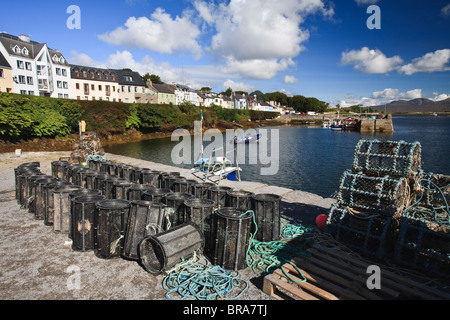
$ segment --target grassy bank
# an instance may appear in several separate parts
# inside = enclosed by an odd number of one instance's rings
[[[177,128],[184,128],[193,131],[194,121],[199,121],[202,113],[204,128],[215,128],[224,129],[233,128],[237,125],[248,127],[261,120],[273,118],[279,114],[268,112],[262,112],[250,110],[223,109],[219,107],[203,108],[187,103],[178,106],[173,105],[130,104],[117,102],[97,101],[85,101],[60,99],[4,93],[0,93],[0,152],[11,152],[18,148],[27,151],[40,151],[71,150],[74,142],[78,139],[78,125],[81,120],[86,121],[86,131],[97,132],[103,144],[122,143],[169,136]]]

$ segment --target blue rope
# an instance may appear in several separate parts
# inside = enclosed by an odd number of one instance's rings
[[[215,300],[219,299],[228,300],[238,299],[248,286],[247,282],[239,279],[239,274],[228,271],[219,266],[214,266],[191,259],[176,266],[175,271],[170,273],[164,279],[162,284],[164,289],[167,291],[165,295],[166,299],[171,300],[196,299],[199,300]],[[243,282],[245,284],[236,294],[234,289],[242,286]],[[178,294],[179,298],[172,297],[174,294]],[[235,294],[230,297],[231,293]]]

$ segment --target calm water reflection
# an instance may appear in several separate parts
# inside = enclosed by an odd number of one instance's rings
[[[269,130],[279,130],[279,145],[280,155],[279,170],[276,175],[264,176],[260,174],[261,165],[250,165],[247,157],[245,164],[239,164],[243,170],[241,176],[243,180],[261,182],[272,185],[315,193],[324,197],[330,196],[334,191],[338,189],[340,177],[345,170],[351,168],[356,144],[361,139],[376,139],[384,141],[390,140],[412,142],[419,141],[422,146],[422,155],[423,167],[424,171],[450,175],[449,161],[450,155],[449,143],[450,139],[450,118],[405,116],[396,116],[394,120],[395,133],[388,135],[365,135],[355,132],[337,132],[322,128],[298,127],[282,127],[262,128]],[[172,142],[170,138],[158,139],[105,147],[106,152],[132,157],[175,166],[171,160],[172,149],[180,142]],[[248,158],[248,145],[246,150]]]

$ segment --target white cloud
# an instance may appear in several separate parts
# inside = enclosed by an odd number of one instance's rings
[[[422,90],[420,89],[416,89],[405,92],[402,92],[398,89],[387,88],[382,91],[374,92],[372,94],[372,98],[377,99],[377,101],[386,102],[390,102],[396,100],[410,100],[420,98],[422,98]]]
[[[239,60],[229,55],[226,60],[226,65],[222,67],[223,72],[230,73],[234,73],[251,78],[267,80],[273,77],[280,71],[286,70],[289,66],[293,64],[292,60],[288,59],[283,59],[279,60],[275,59],[261,59]]]
[[[446,17],[449,17],[450,15],[450,4],[447,5],[441,9],[441,14]]]
[[[423,56],[419,58],[413,59],[412,63],[402,66],[399,71],[407,75],[411,75],[418,72],[431,72],[448,71],[450,70],[450,66],[448,65],[450,61],[450,49],[445,49],[441,50],[437,50],[434,52],[428,53]]]
[[[288,84],[292,84],[300,82],[299,81],[295,76],[287,75],[284,78],[284,83]]]
[[[330,105],[334,106],[339,103],[341,107],[345,108],[351,106],[360,104],[364,107],[367,107],[383,105],[397,100],[410,100],[420,98],[422,98],[422,89],[414,89],[409,91],[403,92],[398,89],[386,88],[385,90],[373,92],[370,97],[358,97],[354,94],[350,94],[346,95],[344,99],[338,99],[330,101]]]
[[[202,18],[214,29],[211,41],[211,51],[226,62],[225,71],[230,72],[236,72],[247,77],[259,79],[270,79],[278,72],[285,69],[292,63],[292,59],[297,56],[304,50],[303,43],[309,39],[309,32],[301,27],[307,15],[320,14],[326,17],[331,17],[334,13],[333,8],[326,8],[322,0],[285,0],[281,1],[261,0],[246,1],[242,0],[232,0],[228,3],[223,2],[217,5],[200,0],[196,0],[193,4]]]
[[[431,100],[436,101],[440,101],[445,100],[450,98],[450,94],[448,94],[442,93],[444,94],[440,94],[437,92],[433,92],[433,98],[432,96]]]
[[[353,50],[342,53],[341,60],[341,64],[346,65],[354,65],[354,68],[359,71],[372,74],[379,73],[385,73],[389,72],[398,68],[403,62],[402,57],[396,56],[390,58],[386,57],[379,49],[374,50],[367,47],[364,47],[359,50]]]
[[[114,30],[98,36],[102,40],[111,44],[123,46],[129,48],[143,48],[160,53],[171,54],[178,51],[185,52],[191,52],[197,59],[201,57],[202,50],[200,45],[197,40],[201,33],[197,25],[192,22],[189,11],[184,11],[182,17],[178,16],[174,19],[161,8],[157,8],[150,18],[144,17],[130,17],[122,28],[121,26]]]
[[[255,87],[251,85],[243,83],[244,82],[236,82],[232,80],[228,79],[223,83],[222,87],[224,91],[230,88],[234,91],[244,91],[250,93],[254,91],[255,91]]]

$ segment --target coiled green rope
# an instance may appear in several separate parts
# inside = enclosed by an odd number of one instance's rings
[[[257,232],[257,225],[255,219],[254,212],[252,211],[255,228],[255,232],[251,236],[246,258],[247,266],[251,268],[253,272],[257,274],[270,273],[271,269],[280,267],[284,275],[292,281],[298,283],[307,281],[298,267],[290,261],[295,257],[301,255],[310,256],[311,254],[303,250],[297,246],[285,241],[279,241],[261,242],[255,239],[255,236]],[[305,231],[311,231],[312,229],[301,227],[303,226],[287,225],[283,231],[283,235],[288,235],[292,238],[305,233]],[[295,280],[291,278],[285,270],[283,266],[286,263],[291,264],[301,277],[301,280]],[[306,241],[303,246],[307,243]]]
[[[183,262],[177,265],[164,279],[162,284],[164,289],[168,291],[164,296],[169,300],[195,299],[200,300],[216,300],[220,299],[227,300],[233,300],[238,298],[245,291],[248,286],[247,282],[240,279],[238,273],[225,270],[219,266],[210,265],[207,260],[206,263],[201,263],[195,255],[192,259]],[[178,298],[173,297],[174,294],[178,294]]]

